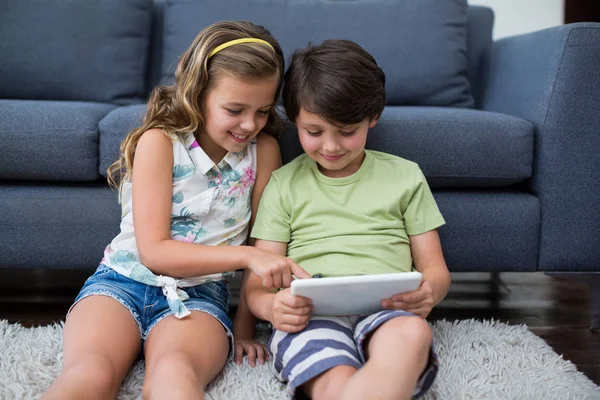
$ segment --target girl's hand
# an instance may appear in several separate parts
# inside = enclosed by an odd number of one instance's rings
[[[235,338],[234,343],[234,360],[235,364],[240,365],[242,364],[244,354],[247,354],[249,364],[252,367],[256,366],[256,362],[262,365],[269,357],[266,347],[262,344],[252,339],[246,338]]]
[[[432,310],[434,303],[434,297],[433,292],[429,284],[425,281],[423,281],[418,289],[414,291],[395,295],[390,298],[382,300],[382,306],[384,309],[395,310],[401,310],[413,313],[423,318],[426,318]]]
[[[286,257],[255,248],[254,247],[247,267],[255,274],[260,277],[265,288],[285,288],[289,287],[293,279],[293,275],[300,279],[307,278],[312,278],[309,274],[291,259]]]
[[[294,333],[302,330],[307,326],[312,310],[312,303],[310,299],[305,297],[292,295],[289,288],[278,292],[273,296],[272,300],[270,321],[275,329],[290,333]]]

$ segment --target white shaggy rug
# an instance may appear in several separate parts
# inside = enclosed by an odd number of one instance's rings
[[[441,360],[440,370],[434,385],[424,398],[428,400],[465,399],[561,399],[600,399],[600,389],[582,373],[578,372],[573,364],[559,356],[540,338],[531,333],[525,325],[513,326],[493,321],[462,320],[453,322],[441,321],[433,323],[436,350]],[[61,344],[62,324],[35,328],[26,328],[0,320],[0,399],[37,399],[59,373],[62,360]],[[288,399],[283,386],[272,376],[270,364],[253,368],[246,365],[239,367],[229,363],[222,373],[210,386],[206,396],[207,400],[269,400]],[[127,377],[118,398],[123,399],[141,399],[141,389],[143,378],[143,363],[138,363]]]

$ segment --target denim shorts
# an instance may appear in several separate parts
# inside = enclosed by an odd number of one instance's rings
[[[172,314],[166,298],[161,287],[148,285],[131,279],[118,273],[109,267],[101,264],[92,276],[87,279],[69,311],[81,300],[92,295],[103,295],[113,298],[127,308],[137,323],[142,341],[146,339],[153,327],[164,318]],[[229,357],[231,358],[233,351],[233,323],[228,315],[230,295],[226,282],[218,281],[180,289],[187,293],[190,298],[182,302],[191,311],[195,310],[210,314],[222,324],[230,341],[230,348]]]

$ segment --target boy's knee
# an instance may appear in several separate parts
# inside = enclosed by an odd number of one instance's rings
[[[432,330],[427,321],[419,317],[398,317],[388,321],[381,327],[387,331],[386,334],[397,339],[403,343],[403,345],[410,344],[414,346],[420,346],[427,347],[431,345],[433,338]]]
[[[357,370],[353,367],[345,365],[341,365],[333,368],[327,371],[314,379],[303,386],[305,392],[309,395],[311,399],[316,400],[327,399],[327,400],[339,398],[342,392],[344,387],[351,376],[355,374]]]

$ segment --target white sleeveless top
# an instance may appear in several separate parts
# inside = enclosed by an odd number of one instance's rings
[[[251,213],[251,195],[254,185],[256,173],[256,139],[253,139],[242,152],[229,153],[216,165],[197,143],[192,133],[182,138],[177,136],[173,141],[173,190],[171,220],[171,239],[183,242],[217,246],[233,246],[242,245],[246,241]],[[123,275],[142,283],[161,287],[175,316],[180,319],[190,313],[182,302],[189,297],[181,288],[233,277],[234,272],[228,272],[183,279],[176,279],[168,276],[156,275],[142,263],[138,252],[134,231],[132,208],[131,182],[123,182],[121,196],[122,210],[121,231],[105,249],[102,263]]]

